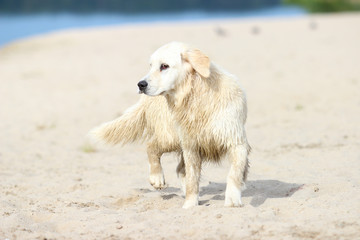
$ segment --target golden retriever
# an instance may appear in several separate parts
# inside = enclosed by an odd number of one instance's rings
[[[249,166],[248,155],[251,149],[247,140],[244,126],[246,119],[247,111],[246,98],[237,78],[210,61],[204,53],[183,43],[172,42],[163,46],[153,53],[150,59],[150,71],[138,84],[139,92],[144,94],[136,105],[129,109],[119,118],[95,128],[91,133],[95,138],[112,144],[132,142],[138,140],[146,140],[150,171],[149,183],[157,189],[165,188],[165,181],[160,159],[163,153],[170,152],[178,152],[181,157],[176,171],[181,180],[183,190],[185,194],[184,209],[198,205],[199,185],[202,163],[206,161],[219,161],[224,158],[228,158],[232,164],[228,175],[225,196],[225,206],[237,207],[242,206],[241,197],[241,190],[245,185]]]

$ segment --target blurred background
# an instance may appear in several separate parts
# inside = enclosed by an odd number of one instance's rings
[[[360,11],[360,0],[86,0],[0,0],[0,239],[255,239],[359,239],[360,225],[360,96]],[[155,191],[148,183],[148,168],[145,142],[105,149],[91,144],[86,136],[90,129],[119,116],[139,100],[137,83],[147,74],[150,56],[157,48],[170,41],[181,41],[199,48],[217,64],[238,77],[247,94],[248,118],[246,125],[247,136],[252,148],[248,190],[244,191],[243,199],[245,206],[238,210],[222,210],[229,164],[206,166],[203,171],[200,198],[203,205],[192,213],[180,211],[183,200],[181,196],[180,183],[175,173],[177,163],[175,155],[165,155],[162,164],[169,189],[161,192]]]
[[[61,29],[110,25],[146,23],[153,22],[186,21],[195,21],[213,19],[236,18],[265,17],[297,16],[312,12],[325,12],[352,11],[360,9],[360,0],[180,0],[175,1],[161,0],[81,0],[77,1],[65,0],[0,0],[0,46],[17,39],[37,34]]]

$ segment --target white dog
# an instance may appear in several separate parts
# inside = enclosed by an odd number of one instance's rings
[[[245,95],[236,77],[228,73],[210,61],[208,57],[199,50],[178,42],[172,42],[160,48],[150,58],[150,71],[138,85],[140,92],[145,94],[136,105],[126,111],[124,115],[110,122],[104,124],[92,131],[93,136],[108,143],[127,143],[142,139],[147,140],[147,150],[150,167],[150,182],[157,190],[166,186],[160,160],[163,153],[168,152],[177,152],[182,156],[176,172],[182,181],[182,186],[186,196],[183,208],[188,208],[198,205],[199,184],[202,164],[205,161],[219,161],[226,156],[231,162],[231,167],[227,179],[227,184],[225,196],[225,206],[238,207],[242,205],[241,198],[241,189],[245,184],[249,167],[248,158],[250,147],[247,141],[244,125],[246,120],[247,110]]]

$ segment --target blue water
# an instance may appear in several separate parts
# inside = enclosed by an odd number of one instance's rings
[[[178,22],[210,20],[236,18],[281,17],[298,16],[306,14],[306,11],[298,7],[281,6],[279,7],[243,12],[210,12],[194,11],[178,13],[144,14],[133,15],[100,13],[92,14],[82,14],[64,13],[52,14],[48,13],[44,14],[18,15],[0,15],[0,47],[15,40],[30,36],[68,28],[81,28],[99,26],[133,24],[143,24],[161,22]]]

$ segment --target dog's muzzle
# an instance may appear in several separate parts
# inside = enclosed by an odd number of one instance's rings
[[[144,93],[148,85],[148,83],[144,80],[141,81],[137,84],[139,88],[139,93]]]

